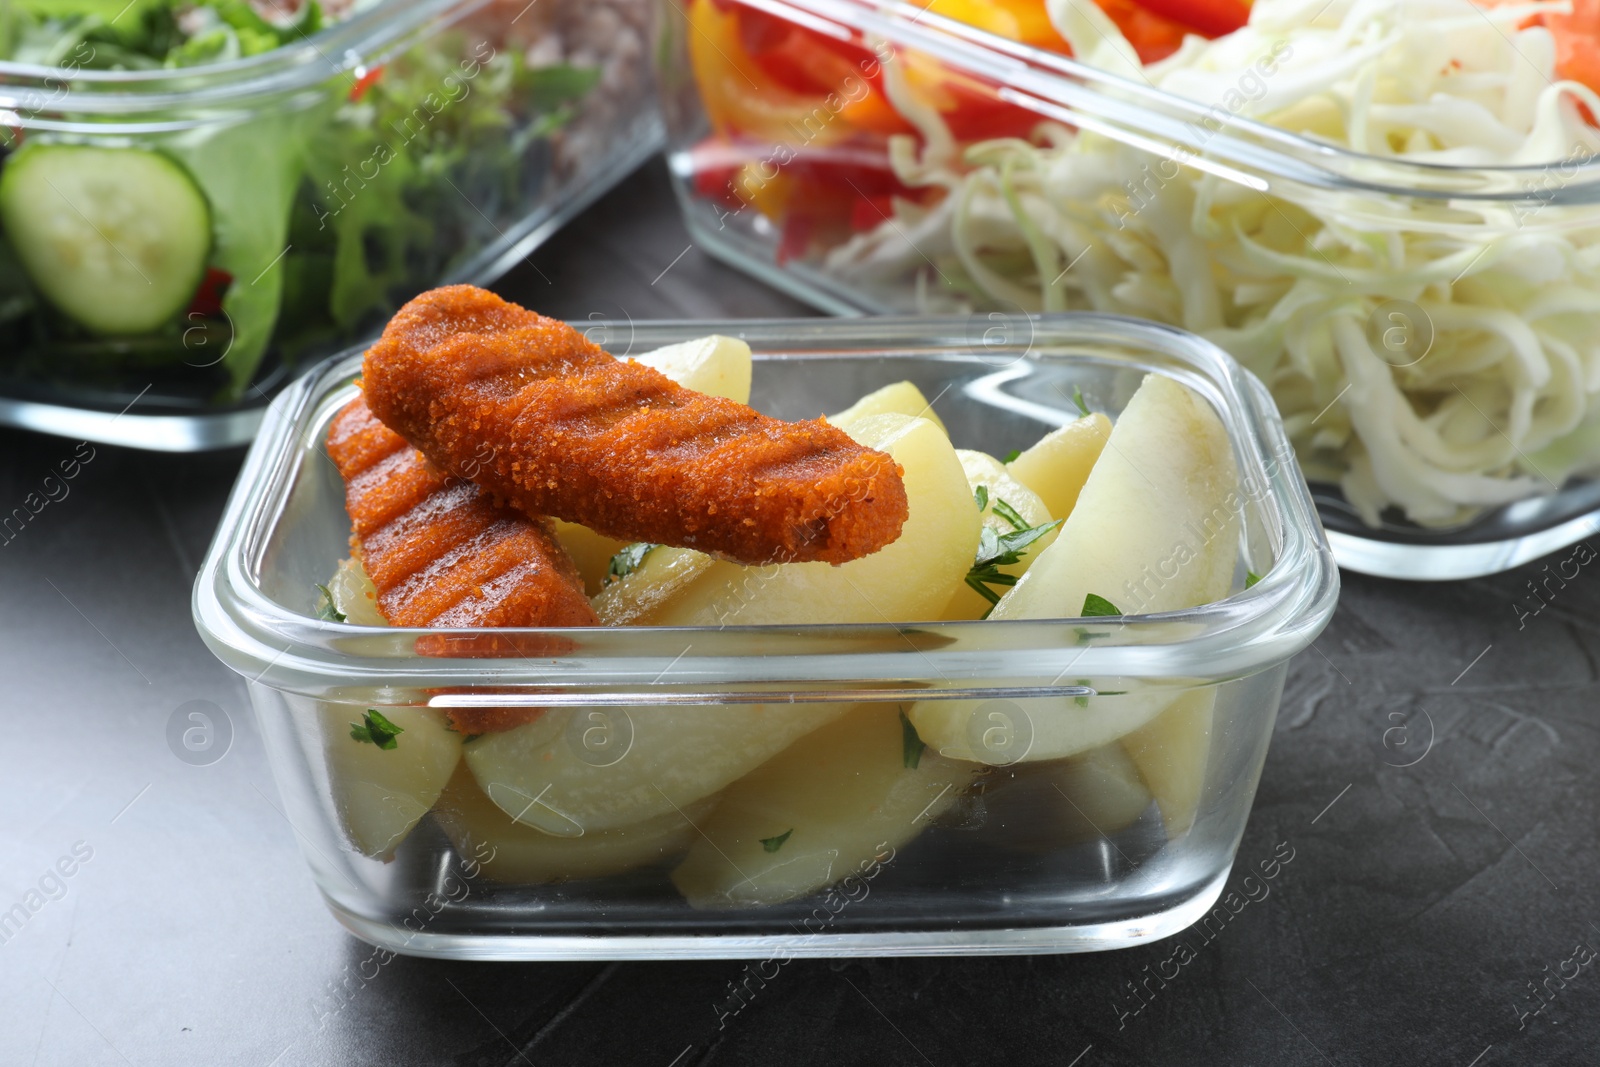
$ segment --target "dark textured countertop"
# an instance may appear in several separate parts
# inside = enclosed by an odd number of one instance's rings
[[[1194,956],[1173,974],[1174,941],[1090,956],[793,961],[721,1029],[716,1011],[743,962],[479,965],[398,958],[382,967],[324,911],[278,803],[241,680],[211,658],[190,623],[190,585],[238,468],[239,453],[178,458],[97,447],[68,485],[0,554],[0,912],[42,886],[42,906],[0,945],[0,1065],[599,1064],[868,1064],[1436,1065],[1600,1064],[1600,893],[1600,706],[1600,568],[1582,553],[1536,602],[1526,584],[1571,551],[1495,579],[1421,586],[1347,576],[1339,613],[1314,648],[1297,658],[1235,874],[1291,849],[1293,860],[1212,939],[1189,936]],[[498,286],[508,296],[567,319],[788,315],[804,309],[713,262],[688,241],[657,162],[603,200]],[[0,506],[8,510],[76,447],[63,439],[0,432]],[[166,741],[172,713],[194,699],[220,705],[234,736],[225,757],[205,767],[181,763]]]

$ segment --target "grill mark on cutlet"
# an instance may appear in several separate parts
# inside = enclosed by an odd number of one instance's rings
[[[507,557],[504,550],[517,534],[517,525],[493,514],[494,509],[474,506],[488,521],[480,531],[430,560],[395,585],[388,595],[420,616],[431,620],[454,607],[474,592],[475,587],[486,585],[524,561],[518,556]]]
[[[899,537],[908,507],[899,466],[888,456],[863,447],[824,422],[784,424],[724,398],[693,393],[644,365],[613,360],[574,329],[509,304],[482,290],[456,285],[424,293],[400,311],[366,355],[366,381],[373,410],[437,463],[469,475],[497,498],[532,516],[553,515],[614,537],[690,546],[745,563],[816,560],[838,563],[868,555]],[[460,324],[447,336],[440,323]]]
[[[369,568],[369,576],[382,587],[390,587],[406,581],[444,556],[456,554],[476,540],[480,540],[495,522],[496,517],[491,508],[479,506],[477,487],[467,483],[458,483],[432,494],[418,505],[367,537],[363,541],[367,555],[378,557]]]
[[[346,505],[367,572],[378,590],[378,610],[393,624],[403,626],[595,625],[598,621],[583,592],[575,569],[545,524],[498,506],[477,485],[445,474],[373,416],[361,397],[334,416],[327,439],[328,454],[346,481]],[[483,643],[436,643],[439,654],[494,654],[519,645],[496,638]],[[435,652],[434,645],[419,639],[418,654]]]

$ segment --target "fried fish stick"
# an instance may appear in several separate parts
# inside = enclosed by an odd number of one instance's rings
[[[859,445],[825,420],[787,424],[732,401],[684,389],[652,368],[612,358],[572,328],[467,285],[423,293],[400,310],[365,357],[364,380],[371,411],[443,468],[461,474],[528,515],[554,516],[612,537],[692,548],[746,564],[817,561],[842,563],[873,553],[898,538],[909,509],[900,469],[891,457]]]
[[[360,396],[335,415],[328,434],[327,452],[346,481],[346,503],[364,566],[376,587],[380,612],[394,625],[445,627],[591,626],[599,624],[574,566],[545,523],[497,505],[475,484],[448,477],[374,416]]]

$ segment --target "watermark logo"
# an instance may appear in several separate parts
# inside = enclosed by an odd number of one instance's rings
[[[1393,368],[1400,369],[1416,365],[1426,357],[1433,347],[1436,337],[1434,324],[1426,312],[1413,302],[1404,300],[1389,300],[1378,305],[1367,319],[1367,336],[1373,351]]]
[[[974,709],[968,721],[966,735],[970,749],[977,758],[992,766],[1005,767],[1026,759],[1034,741],[1034,725],[1028,713],[1013,701],[999,699],[991,699],[983,702]]]
[[[1436,727],[1427,709],[1419,706],[1390,710],[1386,715],[1381,741],[1384,762],[1387,766],[1403,769],[1415,766],[1430,753],[1436,737]]]
[[[633,720],[626,709],[591,708],[582,710],[571,718],[566,728],[565,737],[574,754],[583,762],[597,768],[610,767],[625,758],[633,745],[635,733]]]
[[[588,341],[605,349],[617,359],[625,359],[631,354],[635,341],[635,330],[632,318],[625,308],[614,302],[603,302],[600,306],[589,312],[581,323],[575,323]]]
[[[208,766],[221,760],[230,749],[233,738],[233,728],[230,717],[218,704],[204,700],[191,700],[177,707],[169,717],[166,729],[167,746],[179,760],[191,766]]]
[[[969,346],[986,365],[999,368],[1011,366],[1028,356],[1032,349],[1035,337],[1035,319],[1016,304],[998,309],[969,315],[966,326],[966,338]]]

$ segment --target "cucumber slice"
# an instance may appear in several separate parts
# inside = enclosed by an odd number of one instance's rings
[[[147,150],[64,144],[29,144],[7,159],[0,175],[0,224],[33,282],[46,299],[92,333],[111,336],[145,334],[173,319],[188,305],[203,274],[211,247],[211,218],[206,199],[183,168],[164,155]]]

